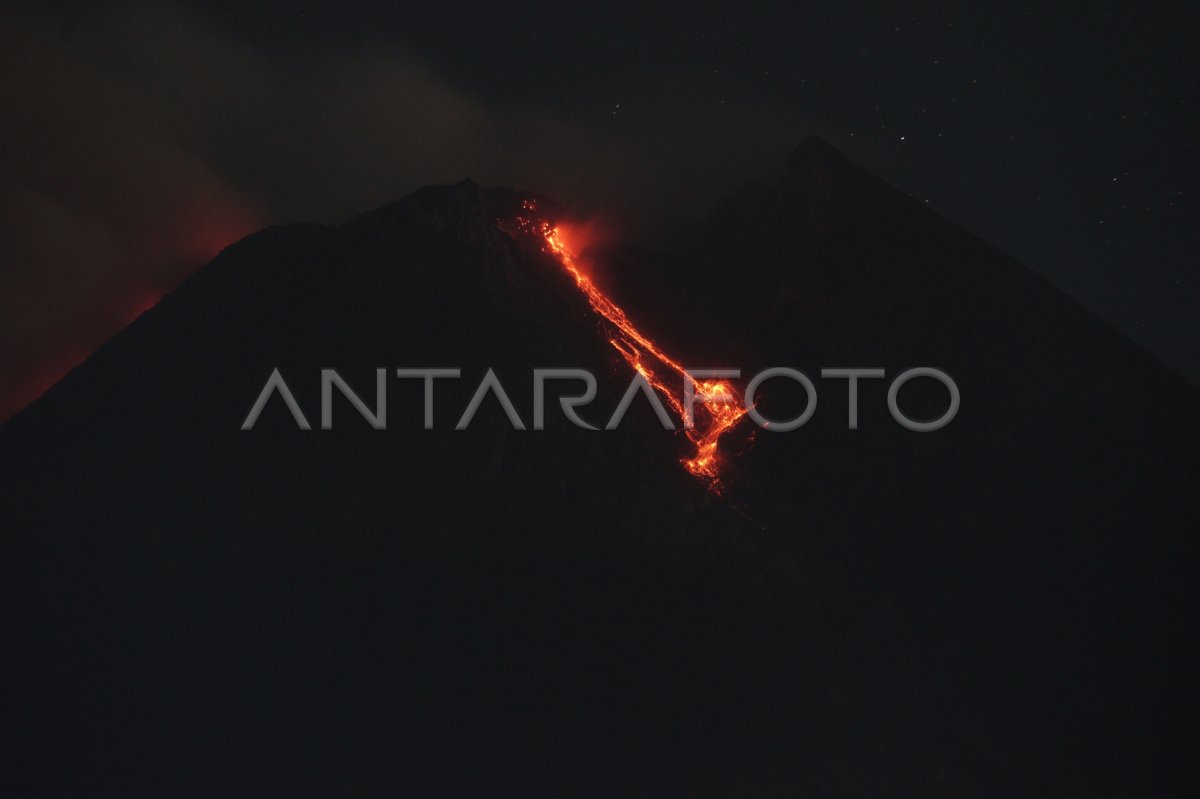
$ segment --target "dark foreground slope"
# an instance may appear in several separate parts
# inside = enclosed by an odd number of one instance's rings
[[[229,249],[1,430],[5,578],[4,785],[12,795],[639,795],[1165,795],[1187,784],[1197,698],[1191,656],[1198,402],[1194,391],[1031,273],[850,164],[817,141],[804,143],[780,184],[731,199],[678,259],[631,251],[596,253],[637,318],[695,365],[830,367],[939,365],[962,386],[963,410],[947,429],[924,435],[901,429],[886,413],[884,380],[863,382],[859,431],[846,430],[845,382],[817,380],[819,403],[811,424],[790,434],[761,433],[739,462],[728,498],[715,500],[676,466],[681,444],[640,413],[615,434],[574,430],[552,412],[547,431],[515,432],[492,405],[467,432],[451,429],[483,370],[495,366],[528,425],[533,366],[591,366],[601,377],[594,421],[602,422],[628,379],[578,294],[553,264],[494,225],[513,197],[465,185],[431,189],[338,227],[271,228]],[[280,367],[316,427],[320,368],[332,366],[367,396],[377,367],[460,365],[464,381],[439,385],[436,429],[423,431],[420,386],[391,382],[388,431],[373,431],[342,402],[333,431],[299,431],[277,403],[252,432],[237,429],[272,367]],[[915,384],[903,397],[914,416],[940,407],[941,395]],[[762,408],[782,416],[795,396],[769,383]]]

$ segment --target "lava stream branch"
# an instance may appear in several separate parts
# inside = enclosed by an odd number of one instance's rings
[[[576,256],[563,241],[558,227],[537,216],[536,203],[527,199],[522,205],[527,214],[516,218],[516,229],[539,237],[545,251],[553,255],[574,280],[577,286],[585,295],[594,311],[611,326],[610,343],[620,356],[657,391],[684,422],[686,436],[695,448],[694,455],[681,461],[687,471],[702,481],[716,494],[722,491],[721,473],[722,461],[718,448],[720,436],[735,426],[746,413],[742,395],[727,380],[695,378],[635,326],[623,309],[605,295],[579,267]],[[696,410],[691,420],[682,400],[666,383],[669,378],[679,387],[688,386],[694,393]]]

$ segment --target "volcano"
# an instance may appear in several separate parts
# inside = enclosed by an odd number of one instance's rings
[[[517,430],[497,403],[484,403],[469,430],[452,426],[491,368],[523,414],[532,404],[532,367],[588,367],[598,376],[598,405],[612,409],[624,394],[637,360],[558,253],[512,228],[529,201],[553,224],[571,216],[544,197],[465,184],[430,187],[340,225],[270,227],[229,247],[0,429],[5,636],[3,788],[6,795],[797,796],[1173,795],[1197,782],[1192,751],[1198,698],[1193,663],[1200,395],[1145,352],[1028,269],[853,164],[823,141],[806,139],[779,181],[729,197],[672,254],[607,244],[571,254],[605,277],[600,291],[656,350],[687,366],[834,368],[939,366],[960,386],[963,406],[952,424],[926,435],[896,425],[887,411],[886,380],[860,380],[857,429],[848,427],[846,381],[822,381],[812,421],[791,433],[721,431],[721,493],[679,463],[697,459],[696,441],[664,430],[649,405],[635,403],[620,430],[594,432],[548,412],[544,430]],[[302,430],[277,399],[244,431],[246,413],[276,368],[311,419],[320,403],[320,369],[332,368],[369,400],[379,367],[457,367],[465,379],[440,381],[431,430],[419,381],[390,385],[387,429],[375,429],[345,401],[335,406],[335,430]],[[938,415],[945,394],[914,382],[900,400],[914,417]],[[773,385],[754,401],[773,419],[795,410],[794,387]]]

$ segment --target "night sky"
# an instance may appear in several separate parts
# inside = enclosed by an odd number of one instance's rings
[[[1197,162],[1200,9],[1183,3],[1077,3],[1059,9],[899,4],[688,3],[675,6],[507,3],[494,7],[330,2],[162,4],[93,9],[41,3],[3,12],[0,52],[0,419],[10,415],[222,247],[269,222],[339,220],[397,198],[421,185],[463,179],[535,189],[610,220],[627,240],[666,247],[724,194],[748,182],[772,180],[782,172],[792,147],[807,134],[819,135],[869,169],[1047,276],[1194,382],[1200,382]]]

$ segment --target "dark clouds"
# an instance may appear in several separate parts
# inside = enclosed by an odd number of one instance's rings
[[[825,136],[859,162],[1050,277],[1194,380],[1200,380],[1200,335],[1195,325],[1197,196],[1194,191],[1200,123],[1195,96],[1197,11],[1183,3],[1100,2],[1077,8],[774,2],[663,4],[386,4],[346,0],[180,1],[96,11],[72,3],[5,11],[0,38],[0,419],[22,405],[222,246],[267,222],[336,221],[404,195],[422,184],[462,180],[537,189],[587,212],[602,211],[626,231],[660,233],[703,212],[727,190],[779,174],[793,145],[809,132]]]
[[[302,60],[271,54],[221,30],[202,14],[177,4],[103,12],[27,10],[6,22],[0,42],[5,119],[0,149],[0,419],[17,410],[221,247],[269,222],[338,220],[397,198],[421,185],[472,178],[484,184],[529,186],[592,209],[608,209],[649,228],[701,209],[728,187],[779,168],[803,125],[761,107],[746,107],[735,117],[720,118],[671,79],[649,77],[627,91],[625,106],[642,108],[644,121],[636,131],[600,120],[514,102],[490,104],[457,88],[399,48],[331,49]]]

